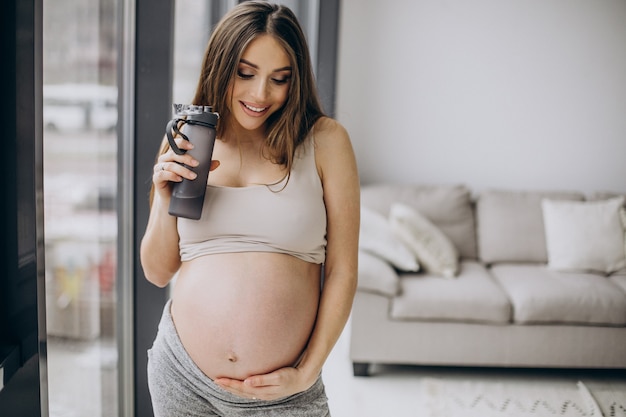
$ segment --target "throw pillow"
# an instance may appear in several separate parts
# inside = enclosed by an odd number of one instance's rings
[[[620,218],[620,211],[624,201],[623,196],[602,201],[569,202],[565,201],[543,200],[542,205],[544,219],[546,242],[548,253],[548,266],[555,270],[580,271],[597,271],[609,274],[626,266],[626,260],[624,236],[624,227]]]
[[[392,229],[397,236],[409,246],[422,266],[427,272],[449,278],[455,277],[459,270],[459,255],[456,248],[448,237],[435,225],[418,211],[409,206],[400,203],[396,203],[391,206],[390,213],[390,221]]]
[[[359,250],[358,269],[358,289],[393,297],[398,294],[400,289],[400,281],[397,272],[388,262],[373,254]]]
[[[419,265],[414,254],[408,249],[404,243],[395,236],[390,227],[388,220],[381,214],[369,208],[362,206],[361,211],[360,235],[359,242],[359,249],[374,254],[385,260],[398,269],[404,271],[419,271]]]

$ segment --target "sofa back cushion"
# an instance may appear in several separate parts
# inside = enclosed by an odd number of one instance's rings
[[[624,203],[623,207],[626,208],[626,194],[622,193],[613,192],[607,191],[597,191],[599,192],[595,192],[589,196],[588,200],[592,201],[605,200],[606,200],[619,197],[623,197],[624,199]]]
[[[548,259],[541,202],[545,198],[556,200],[584,201],[584,194],[575,192],[520,191],[488,190],[479,195],[476,202],[476,213],[478,254],[480,259],[487,264],[502,262],[531,262],[546,263]]]
[[[409,206],[417,210],[441,230],[453,242],[461,257],[468,259],[476,259],[477,255],[476,236],[473,206],[470,191],[464,185],[427,185],[405,184],[374,184],[361,186],[361,204],[388,217],[391,205],[395,203],[401,203]]]

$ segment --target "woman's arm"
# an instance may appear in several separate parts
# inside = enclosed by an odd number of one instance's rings
[[[140,254],[141,263],[147,280],[160,287],[166,286],[180,267],[181,262],[179,252],[179,238],[177,227],[176,217],[169,215],[168,210],[171,197],[171,182],[181,182],[183,177],[192,179],[195,175],[192,171],[182,166],[178,162],[193,166],[198,164],[189,154],[177,155],[164,144],[168,141],[164,139],[160,154],[155,165],[153,173],[153,196],[147,228],[141,243]],[[188,141],[177,138],[177,144],[182,149],[190,149],[194,146]]]
[[[151,208],[147,228],[141,243],[140,255],[141,259],[141,263],[147,280],[157,286],[162,287],[167,285],[180,266],[181,262],[179,252],[176,218],[168,214],[169,199],[164,199],[158,194],[156,194]],[[157,172],[153,175],[162,175]]]
[[[324,198],[327,214],[327,246],[325,268],[325,278],[316,323],[305,352],[296,368],[283,368],[266,375],[251,376],[244,381],[239,381],[226,378],[216,379],[216,383],[244,397],[268,400],[287,396],[308,389],[317,379],[327,358],[344,328],[350,313],[357,283],[357,270],[358,242],[360,207],[360,194],[359,181],[355,157],[348,134],[342,126],[333,120],[325,118],[318,122],[314,131],[316,160],[324,190]]]
[[[297,368],[303,373],[307,386],[313,384],[321,371],[322,367],[344,328],[350,314],[357,283],[357,265],[360,206],[360,195],[359,180],[355,157],[349,137],[345,129],[338,123],[330,119],[324,119],[319,122],[321,132],[315,135],[316,143],[316,157],[324,189],[324,198],[327,214],[327,246],[325,266],[325,277],[316,324],[307,348]]]

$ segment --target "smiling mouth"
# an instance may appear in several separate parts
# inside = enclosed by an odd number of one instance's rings
[[[256,113],[261,113],[268,109],[270,107],[255,107],[242,102],[243,106],[248,109]]]

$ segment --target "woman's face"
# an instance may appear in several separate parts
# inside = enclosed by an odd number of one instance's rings
[[[238,65],[237,71],[229,92],[229,99],[231,115],[236,123],[246,130],[252,131],[263,129],[268,118],[282,107],[287,100],[292,70],[288,55],[275,38],[269,35],[261,35],[250,42],[244,52]]]

